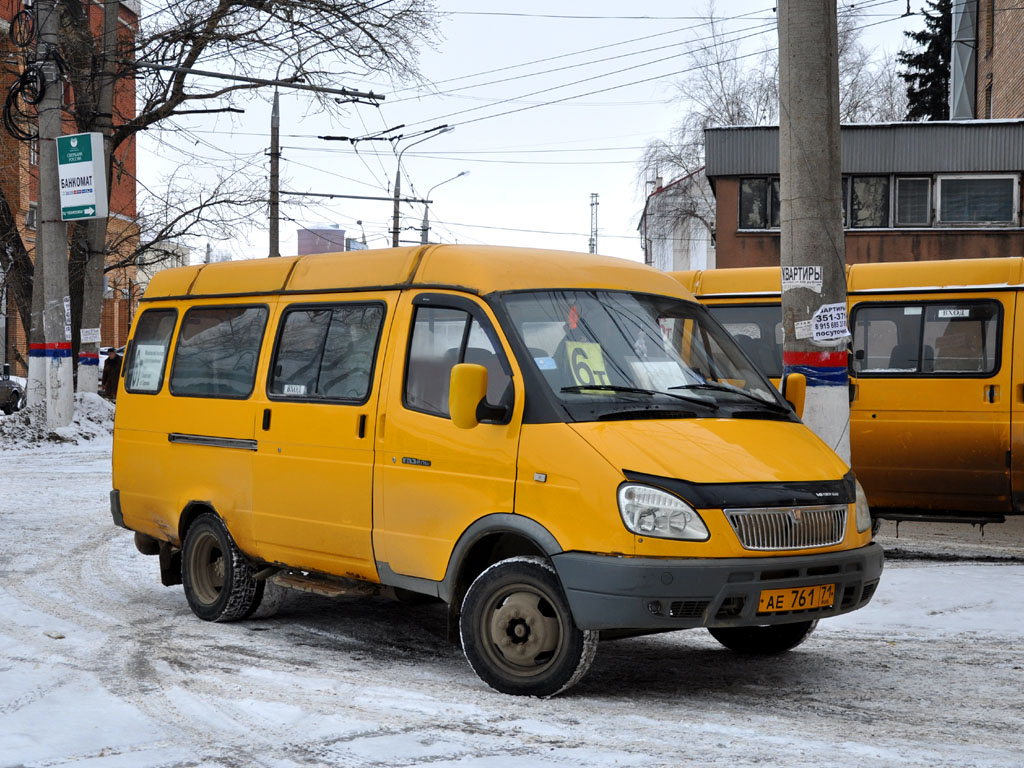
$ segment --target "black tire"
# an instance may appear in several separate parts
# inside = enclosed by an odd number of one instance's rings
[[[189,528],[185,538],[181,560],[182,582],[186,598],[192,611],[203,620],[221,622],[249,618],[259,606],[264,592],[264,582],[255,580],[255,572],[245,561],[220,518],[213,513],[204,513],[197,518]]]
[[[559,580],[552,566],[544,558],[521,556],[499,561],[482,572],[469,587],[462,605],[459,627],[463,650],[471,666],[480,678],[497,691],[508,694],[546,697],[562,692],[580,680],[589,668],[596,652],[599,632],[590,630],[581,630],[576,626]]]
[[[713,637],[725,647],[737,653],[745,655],[773,655],[782,653],[797,647],[810,636],[817,624],[817,620],[771,625],[742,627],[712,628],[707,629]]]

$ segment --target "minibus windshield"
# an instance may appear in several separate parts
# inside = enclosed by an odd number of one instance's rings
[[[584,291],[564,290],[511,293],[502,297],[514,329],[552,392],[577,420],[609,418],[639,411],[664,411],[666,416],[792,418],[791,412],[768,381],[741,352],[733,339],[700,305],[670,297],[615,291]]]

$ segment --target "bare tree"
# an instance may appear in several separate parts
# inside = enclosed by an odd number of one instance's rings
[[[704,19],[712,42],[694,47],[688,59],[688,74],[673,85],[684,114],[668,139],[649,140],[639,163],[638,181],[645,186],[660,178],[665,182],[701,173],[704,166],[704,131],[710,127],[772,125],[778,123],[778,52],[773,41],[752,35],[727,32],[713,0],[708,4]],[[889,56],[879,61],[874,52],[861,44],[857,10],[844,8],[839,16],[840,114],[842,122],[871,122],[901,119],[901,88]],[[647,223],[663,236],[679,221],[689,219],[701,220],[713,232],[714,199],[708,184],[694,181],[672,187],[658,205],[658,215]],[[774,35],[774,25],[763,33]],[[754,49],[744,53],[745,45]]]
[[[187,70],[215,71],[225,75],[283,81],[316,88],[341,88],[347,79],[375,75],[399,80],[417,78],[417,48],[434,40],[437,13],[434,0],[149,0],[136,30],[121,25],[115,47],[96,34],[89,15],[90,0],[65,0],[60,4],[62,69],[73,97],[65,109],[79,132],[101,131],[108,134],[108,179],[126,171],[118,153],[139,133],[187,113],[229,111],[248,99],[260,98],[258,83],[195,76]],[[250,163],[248,168],[233,168],[204,185],[172,182],[139,211],[136,247],[126,248],[124,228],[113,234],[101,219],[99,239],[90,236],[86,224],[74,223],[69,231],[73,329],[76,346],[84,305],[98,318],[102,282],[94,280],[86,291],[88,269],[113,269],[130,264],[151,245],[172,241],[203,227],[207,233],[236,227],[242,220],[265,211],[267,195],[262,173]],[[17,255],[26,252],[16,228],[0,204],[0,247],[0,265],[16,267],[10,277],[26,328],[30,303],[22,300],[32,285],[31,268]],[[105,108],[121,82],[133,79],[137,96],[132,111]],[[347,108],[334,96],[310,90],[315,108],[340,115]],[[154,204],[162,199],[165,210]]]

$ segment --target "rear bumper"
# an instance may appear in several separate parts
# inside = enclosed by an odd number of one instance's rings
[[[883,568],[884,556],[881,546],[873,543],[857,550],[798,556],[715,559],[632,558],[573,552],[560,553],[551,557],[578,625],[582,629],[670,630],[697,627],[721,627],[787,623],[838,615],[865,606],[873,596]],[[836,599],[830,607],[780,613],[758,613],[760,591],[821,585],[836,584]]]

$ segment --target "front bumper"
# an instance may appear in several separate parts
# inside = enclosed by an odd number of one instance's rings
[[[667,630],[700,627],[725,627],[788,623],[843,614],[866,605],[874,594],[883,568],[884,554],[880,545],[873,543],[855,550],[810,555],[717,559],[632,558],[566,551],[551,557],[578,625],[581,629]],[[836,584],[836,599],[830,607],[780,613],[758,613],[760,591],[821,585]]]

